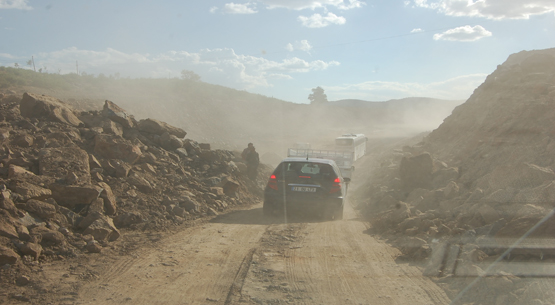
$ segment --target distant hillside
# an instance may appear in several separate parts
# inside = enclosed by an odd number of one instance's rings
[[[385,102],[379,101],[377,102],[373,101],[369,101],[354,99],[345,99],[341,100],[335,101],[330,101],[330,104],[337,105],[335,106],[349,107],[370,108],[378,107],[382,107]]]
[[[422,131],[435,129],[442,121],[445,118],[450,115],[454,108],[464,102],[464,100],[445,100],[422,97],[408,97],[410,98],[396,99],[380,102],[349,99],[333,101],[329,104],[339,107],[348,108],[356,108],[358,113],[361,111],[381,125],[394,124],[402,124],[409,128],[414,128],[415,130]]]
[[[338,106],[350,107],[371,108],[378,108],[395,106],[404,105],[438,105],[458,105],[462,104],[465,100],[446,100],[423,97],[407,97],[409,98],[398,99],[394,99],[386,101],[368,101],[356,99],[346,99],[335,101],[330,101],[330,105],[331,104]]]

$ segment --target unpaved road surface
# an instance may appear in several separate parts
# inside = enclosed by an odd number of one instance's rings
[[[449,300],[442,290],[427,278],[421,275],[421,270],[413,265],[395,263],[395,258],[400,254],[397,250],[365,233],[368,224],[359,219],[350,205],[346,206],[345,220],[323,222],[316,219],[265,219],[262,214],[261,204],[246,210],[235,211],[215,218],[207,223],[187,229],[156,242],[153,247],[144,248],[129,255],[112,260],[97,260],[97,269],[103,270],[93,280],[82,286],[70,301],[79,304],[413,304],[448,304]]]

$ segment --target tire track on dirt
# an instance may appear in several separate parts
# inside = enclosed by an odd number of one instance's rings
[[[448,304],[449,300],[440,288],[421,274],[420,270],[413,266],[396,264],[395,258],[399,255],[399,251],[363,232],[368,228],[368,224],[358,219],[350,205],[346,209],[347,220],[326,222],[312,221],[305,223],[282,224],[274,227],[263,237],[273,241],[260,245],[258,252],[261,260],[248,275],[244,293],[257,303],[268,304],[322,304],[326,305],[345,304]],[[280,237],[289,237],[292,229],[296,237],[285,243],[280,243]],[[283,255],[273,255],[280,252]]]
[[[238,270],[232,285],[231,286],[228,295],[224,304],[227,305],[231,305],[236,303],[240,301],[241,293],[242,288],[246,277],[248,273],[256,248],[252,248],[247,254],[244,258]]]
[[[116,261],[101,274],[98,280],[83,287],[79,295],[81,304],[119,304],[126,301],[136,304],[235,304],[235,296],[240,296],[242,284],[250,265],[254,251],[269,223],[253,223],[251,211],[232,213],[218,217],[210,223],[206,223],[194,228],[188,228],[162,239],[151,248],[133,252],[139,257],[124,257]],[[262,213],[257,211],[257,215]]]
[[[106,279],[110,279],[116,277],[130,269],[133,265],[140,263],[144,260],[131,257],[127,257],[118,261],[109,268],[107,272],[103,275]]]

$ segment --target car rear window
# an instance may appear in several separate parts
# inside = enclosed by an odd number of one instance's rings
[[[283,162],[277,169],[275,174],[279,176],[285,175],[286,176],[292,176],[307,175],[313,177],[325,177],[336,178],[333,168],[329,164],[309,162]]]

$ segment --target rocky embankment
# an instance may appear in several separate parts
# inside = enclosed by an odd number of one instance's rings
[[[260,198],[260,185],[242,175],[246,167],[231,151],[210,149],[210,145],[186,139],[184,130],[153,119],[136,120],[124,110],[107,100],[102,110],[78,113],[62,102],[52,97],[27,93],[22,96],[0,95],[0,261],[2,282],[23,285],[28,282],[25,266],[47,261],[75,257],[81,254],[100,252],[128,230],[160,230],[208,215],[215,215],[231,206],[254,203]],[[262,164],[260,173],[267,169]]]
[[[381,160],[381,165],[373,170],[370,186],[364,193],[370,198],[364,208],[373,226],[372,230],[388,238],[401,249],[407,259],[425,259],[425,273],[436,278],[451,296],[461,302],[480,304],[530,304],[539,299],[542,304],[553,304],[555,296],[549,289],[544,290],[540,280],[555,276],[550,268],[542,268],[555,262],[555,220],[552,215],[555,201],[555,49],[515,53],[495,70],[464,104],[458,106],[442,125],[427,136],[418,144],[393,151]],[[474,282],[473,276],[482,277],[483,282]],[[459,295],[465,286],[470,289]]]

